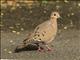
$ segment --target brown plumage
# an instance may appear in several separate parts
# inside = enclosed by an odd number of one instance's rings
[[[52,42],[54,39],[56,35],[57,31],[57,18],[61,17],[60,16],[58,12],[52,12],[49,20],[46,21],[36,27],[33,32],[28,35],[27,39],[24,40],[23,43],[22,47],[27,46],[29,44],[37,44],[39,46],[38,49],[40,51],[42,47],[44,49],[45,46],[47,49],[47,50],[51,50],[48,46],[48,44]]]

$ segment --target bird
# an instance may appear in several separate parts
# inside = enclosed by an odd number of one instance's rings
[[[23,41],[22,46],[21,44],[20,48],[24,47],[30,44],[37,45],[38,47],[38,51],[41,51],[45,49],[49,51],[53,50],[49,47],[49,45],[55,38],[57,34],[58,27],[57,26],[57,21],[59,17],[60,19],[60,15],[59,12],[55,12],[55,11],[51,13],[49,20],[47,20],[37,26],[32,32],[28,34],[27,38],[24,40]],[[19,48],[19,47],[18,47],[18,48]]]

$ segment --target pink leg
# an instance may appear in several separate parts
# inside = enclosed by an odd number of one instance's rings
[[[42,47],[39,47],[38,50],[40,52],[44,50]]]
[[[42,51],[40,47],[39,46],[38,50],[40,53]]]
[[[47,51],[52,51],[52,49],[47,45],[46,44]]]

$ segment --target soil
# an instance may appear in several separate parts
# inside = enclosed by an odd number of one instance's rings
[[[14,51],[17,45],[21,43],[23,40],[24,39],[26,38],[29,31],[20,32],[22,33],[18,35],[14,33],[10,32],[5,32],[1,31],[1,58],[4,59],[12,59],[27,60],[80,60],[80,30],[72,29],[68,29],[70,30],[61,30],[61,32],[58,32],[57,36],[56,37],[54,41],[53,39],[53,42],[49,45],[51,45],[52,51],[44,51],[40,52],[36,50],[29,51],[25,50],[24,52],[24,50],[20,52],[16,53],[14,53]]]

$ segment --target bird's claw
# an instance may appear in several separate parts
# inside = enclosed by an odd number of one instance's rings
[[[40,52],[42,52],[44,49],[41,47],[39,47],[38,50]]]
[[[46,50],[48,51],[52,51],[52,49],[50,48],[48,49]]]

